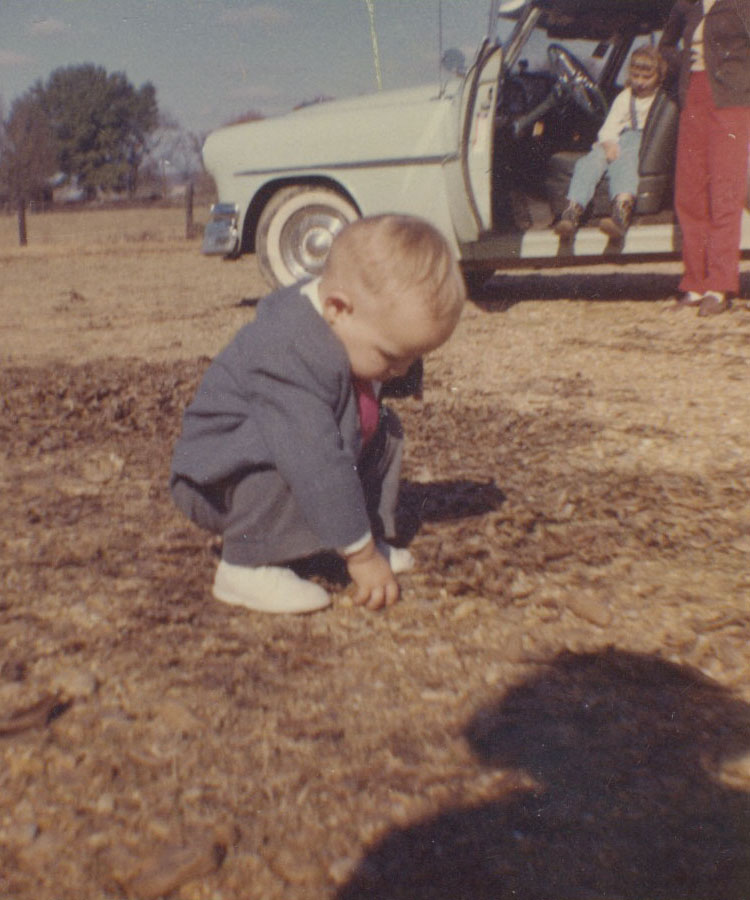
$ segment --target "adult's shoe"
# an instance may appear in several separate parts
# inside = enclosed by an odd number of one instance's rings
[[[728,310],[730,305],[724,294],[710,291],[706,293],[701,301],[698,313],[698,317],[708,317],[720,314]]]
[[[704,295],[693,291],[687,291],[671,298],[675,301],[674,304],[670,309],[672,311],[679,311],[683,309],[700,307]]]

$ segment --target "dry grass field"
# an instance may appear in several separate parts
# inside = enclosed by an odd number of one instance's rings
[[[380,615],[355,608],[335,567],[321,576],[335,595],[332,609],[310,617],[269,618],[222,606],[209,595],[217,544],[179,517],[165,490],[169,460],[181,413],[209,359],[252,314],[264,289],[253,259],[231,262],[201,257],[198,238],[186,242],[181,210],[57,212],[29,217],[29,247],[18,248],[13,217],[0,218],[0,477],[3,499],[0,545],[0,892],[1,900],[156,900],[356,900],[746,900],[750,895],[750,313],[744,300],[711,321],[669,311],[665,298],[677,284],[677,263],[498,274],[470,304],[453,340],[426,361],[425,398],[394,401],[409,438],[402,491],[405,534],[420,565],[402,581],[402,602]]]

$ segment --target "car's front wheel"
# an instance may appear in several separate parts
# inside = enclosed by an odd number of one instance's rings
[[[296,185],[283,188],[272,196],[259,217],[256,235],[256,253],[261,273],[273,287],[292,284],[305,277],[319,275],[335,236],[346,224],[359,218],[359,213],[351,203],[333,190],[312,185]]]

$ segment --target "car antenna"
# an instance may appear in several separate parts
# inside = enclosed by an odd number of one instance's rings
[[[441,97],[444,91],[443,74],[443,39],[442,16],[442,0],[438,0],[437,8],[438,18],[438,80],[439,92],[438,96]]]
[[[460,52],[453,49],[443,50],[444,42],[443,29],[442,0],[438,0],[437,4],[438,18],[438,99],[442,97],[448,82],[448,75],[443,72],[451,73],[454,69],[462,69],[464,63],[463,56]]]
[[[497,0],[492,0],[490,6],[486,37],[487,41],[491,40],[493,35],[496,33],[500,2]]]
[[[367,8],[369,17],[370,31],[373,52],[376,80],[378,91],[382,91],[382,78],[377,33],[375,25],[374,4],[373,0],[365,0],[365,4]]]

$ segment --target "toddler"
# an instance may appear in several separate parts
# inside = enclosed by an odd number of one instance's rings
[[[568,204],[555,228],[557,234],[568,239],[575,234],[585,209],[593,197],[598,184],[606,172],[609,177],[609,188],[612,205],[611,216],[602,220],[600,228],[613,239],[622,240],[631,222],[638,185],[638,164],[642,133],[650,108],[666,72],[666,65],[655,46],[641,45],[634,50],[630,59],[627,86],[617,95],[598,134],[598,140],[587,155],[579,159],[576,163],[567,195]]]
[[[324,588],[297,576],[287,564],[322,551],[336,551],[343,555],[356,590],[355,602],[374,610],[396,602],[399,591],[395,575],[414,565],[410,552],[385,543],[394,537],[403,437],[396,415],[378,403],[377,394],[382,383],[405,374],[414,362],[446,341],[457,325],[466,293],[460,269],[444,237],[430,224],[409,216],[383,215],[357,220],[337,234],[320,277],[279,290],[260,301],[255,320],[244,327],[208,367],[194,399],[184,413],[182,433],[174,449],[170,485],[174,502],[195,523],[224,537],[212,592],[218,600],[255,610],[276,613],[303,613],[323,608],[331,602]]]

